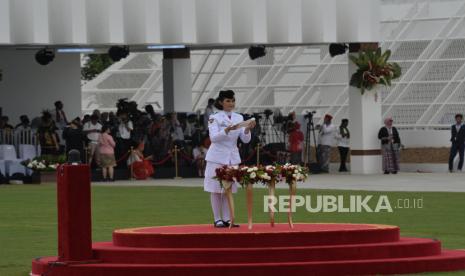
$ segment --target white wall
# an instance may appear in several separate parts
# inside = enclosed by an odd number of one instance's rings
[[[61,100],[64,104],[68,119],[81,115],[81,97],[80,74],[80,54],[57,54],[54,61],[46,66],[39,65],[35,60],[35,51],[20,51],[0,49],[0,67],[3,71],[3,79],[0,83],[0,106],[3,110],[3,114],[9,116],[11,124],[19,122],[19,115],[27,114],[31,119],[36,116],[44,109],[54,109],[54,101]]]
[[[399,130],[400,138],[401,136],[401,141],[405,146],[410,148],[433,147],[450,147],[450,130]]]

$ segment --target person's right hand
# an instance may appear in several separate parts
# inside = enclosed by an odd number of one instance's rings
[[[225,128],[225,132],[228,134],[231,130],[236,130],[238,127],[238,125],[231,125]]]

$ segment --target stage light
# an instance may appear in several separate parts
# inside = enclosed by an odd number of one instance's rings
[[[58,51],[56,52],[61,53],[91,53],[95,52],[95,49],[93,48],[61,48],[56,50]]]
[[[50,49],[45,48],[38,51],[35,56],[36,62],[40,64],[41,65],[47,65],[53,61],[55,57],[55,55],[54,51]]]
[[[333,57],[339,55],[345,54],[347,49],[348,49],[348,45],[344,44],[330,44],[329,47],[329,52],[331,57]]]
[[[248,51],[250,59],[253,60],[254,60],[258,58],[266,56],[266,47],[263,45],[260,45],[256,46],[251,46]]]
[[[124,58],[126,58],[129,54],[130,53],[129,46],[112,46],[108,51],[108,53],[111,59],[115,62],[117,62]]]
[[[147,49],[151,50],[155,50],[172,49],[183,49],[187,47],[184,45],[150,45],[146,47],[148,48]]]

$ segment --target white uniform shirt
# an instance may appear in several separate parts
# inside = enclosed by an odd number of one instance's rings
[[[193,150],[193,155],[194,159],[205,159],[205,154],[207,151],[207,149],[203,147],[195,147]]]
[[[329,125],[323,124],[321,127],[319,134],[319,143],[320,145],[333,146],[335,143],[335,138],[337,131],[336,126],[335,126],[332,124]]]
[[[59,110],[59,111],[55,109],[55,110],[53,113],[53,118],[57,127],[62,130],[66,127],[67,123],[65,120],[66,119],[66,115],[64,111],[63,110]],[[59,113],[59,117],[58,118],[57,113]]]
[[[132,121],[129,120],[127,123],[127,127],[131,130],[129,131],[128,131],[124,124],[126,123],[121,122],[118,127],[119,137],[126,140],[130,139],[131,135],[131,131],[133,130],[133,125]]]
[[[243,116],[237,113],[231,112],[231,118],[229,118],[226,112],[222,111],[210,116],[209,123],[209,133],[211,144],[207,152],[206,159],[207,161],[226,165],[236,165],[241,163],[237,142],[239,137],[245,143],[249,143],[251,139],[251,132],[245,135],[245,127],[236,130],[232,130],[226,135],[225,128],[229,126],[237,124],[243,121]]]
[[[101,124],[97,122],[95,125],[90,122],[85,123],[83,127],[83,131],[96,130],[100,131],[102,127],[102,125]],[[91,143],[98,143],[99,138],[100,136],[100,132],[94,132],[86,134],[88,139],[89,139]]]
[[[343,138],[341,133],[340,128],[337,130],[336,137],[338,143],[338,147],[342,147],[349,148],[350,146],[350,138],[345,137]]]

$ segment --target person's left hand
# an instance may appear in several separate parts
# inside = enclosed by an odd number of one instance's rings
[[[246,128],[246,130],[249,130],[255,128],[256,124],[256,121],[252,121]]]

